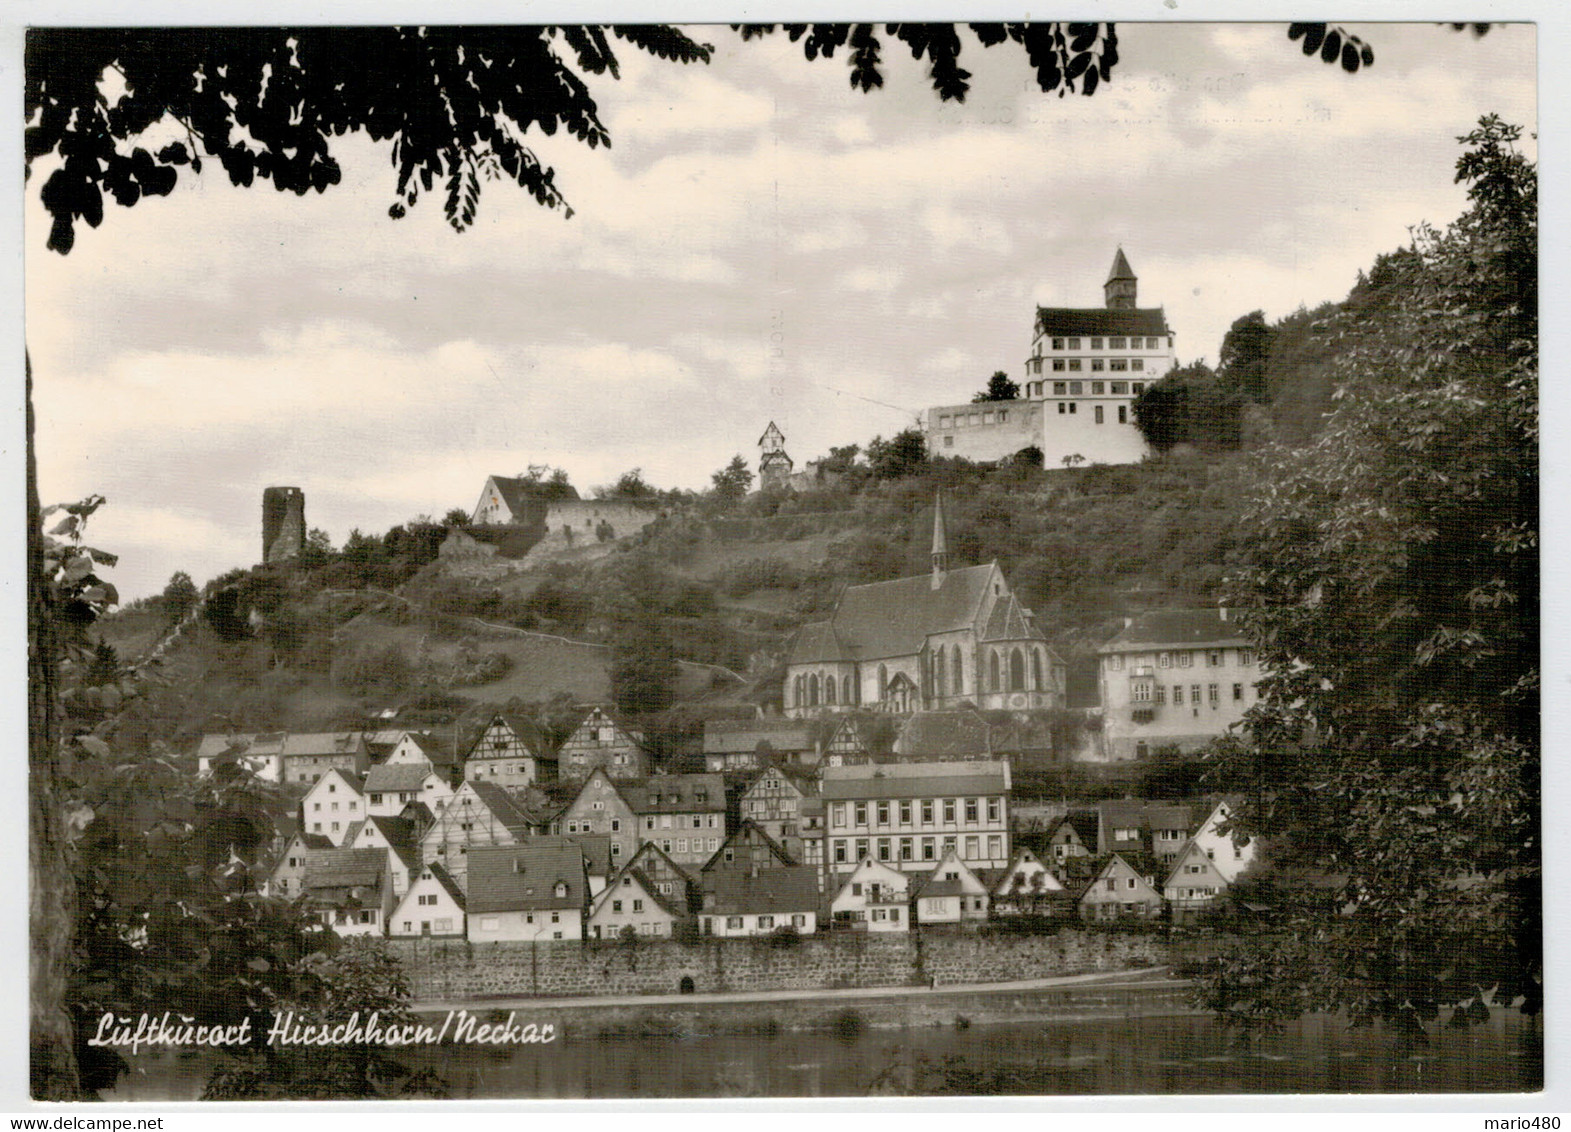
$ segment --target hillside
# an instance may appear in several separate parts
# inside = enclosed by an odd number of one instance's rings
[[[777,696],[782,653],[803,621],[828,615],[841,588],[926,570],[934,496],[946,493],[951,562],[1000,564],[1069,665],[1071,706],[1095,704],[1094,651],[1130,615],[1148,608],[1214,603],[1238,547],[1239,520],[1272,443],[1304,444],[1331,403],[1340,357],[1374,335],[1404,276],[1405,252],[1381,258],[1344,301],[1267,324],[1256,313],[1238,321],[1251,330],[1251,376],[1213,375],[1257,394],[1231,444],[1181,445],[1139,465],[1039,468],[912,457],[903,439],[870,442],[868,460],[837,454],[840,470],[809,491],[754,493],[741,499],[664,493],[665,516],[634,535],[575,546],[510,546],[494,527],[473,538],[447,524],[417,521],[373,537],[355,532],[341,551],[314,545],[293,568],[240,571],[210,585],[201,625],[170,646],[159,684],[126,722],[128,734],[185,743],[209,727],[307,728],[357,725],[372,713],[422,700],[445,705],[446,717],[465,715],[502,703],[606,702],[653,656],[654,712],[673,701],[746,711]],[[162,629],[156,598],[104,620],[97,631],[125,663],[147,654]]]

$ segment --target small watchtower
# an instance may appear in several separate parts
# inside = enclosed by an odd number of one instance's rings
[[[303,553],[306,535],[303,490],[292,486],[272,486],[263,490],[263,563],[268,564],[296,559]]]
[[[795,463],[784,448],[785,438],[775,423],[771,421],[758,442],[761,452],[759,463],[759,485],[762,490],[786,486]]]

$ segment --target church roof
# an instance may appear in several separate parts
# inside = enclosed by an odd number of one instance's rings
[[[974,624],[996,564],[948,570],[936,590],[926,574],[847,588],[840,598],[833,621],[810,642],[826,651],[834,641],[843,650],[832,656],[800,657],[794,649],[790,663],[804,663],[816,659],[853,659],[862,661],[917,654],[928,635],[963,629]]]
[[[1092,335],[1102,336],[1162,336],[1170,333],[1163,308],[1123,309],[1037,307],[1036,332],[1038,336]]]
[[[1011,593],[1006,598],[995,603],[981,637],[985,641],[998,641],[1028,639],[1043,639],[1043,635],[1032,622],[1024,608]]]
[[[789,654],[788,663],[797,664],[838,661],[847,658],[848,650],[835,633],[832,622],[826,620],[804,624],[799,630]]]
[[[1121,247],[1118,247],[1107,281],[1108,282],[1127,279],[1137,279]]]

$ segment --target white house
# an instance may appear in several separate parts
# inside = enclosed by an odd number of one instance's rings
[[[500,712],[494,715],[468,752],[463,763],[465,779],[489,781],[508,789],[521,790],[555,777],[556,754],[548,750],[545,739],[528,719],[510,712]]]
[[[989,890],[976,873],[961,860],[957,852],[951,847],[930,874],[918,878],[914,892],[917,924],[956,923],[987,920]]]
[[[432,864],[419,871],[390,917],[388,935],[395,937],[464,937],[466,933],[466,913],[464,893],[439,864]]]
[[[1204,910],[1228,887],[1228,882],[1216,865],[1199,844],[1191,840],[1180,854],[1163,887],[1163,895],[1170,907],[1175,921]]]
[[[1080,898],[1079,911],[1083,920],[1104,921],[1128,917],[1150,919],[1159,917],[1163,908],[1163,896],[1157,885],[1154,862],[1142,855],[1114,853],[1109,856]]]
[[[672,935],[674,925],[687,916],[685,897],[662,892],[660,884],[630,861],[596,897],[589,919],[589,937],[599,939],[616,939],[629,927],[638,935],[667,938]],[[658,853],[658,847],[650,845],[651,850]]]
[[[1009,914],[1037,913],[1045,911],[1054,899],[1066,895],[1064,886],[1050,869],[1039,860],[1030,849],[1021,848],[993,885],[991,892],[994,913]]]
[[[1224,800],[1219,801],[1194,835],[1193,840],[1213,863],[1228,885],[1251,866],[1255,858],[1257,843],[1253,840],[1235,840],[1235,835],[1219,833],[1220,826],[1232,819],[1232,811]]]
[[[706,875],[700,924],[702,934],[716,936],[740,936],[767,935],[788,927],[801,935],[817,931],[817,916],[820,898],[815,870],[804,865],[779,868],[757,869],[736,867],[719,869]]]
[[[303,832],[324,836],[335,846],[341,845],[350,827],[364,819],[368,812],[364,796],[364,781],[358,774],[338,768],[329,768],[310,786],[300,804]]]
[[[468,940],[473,943],[500,941],[559,942],[581,940],[589,898],[584,858],[580,849],[563,839],[551,839],[552,844],[478,847],[469,852],[466,896]]]
[[[868,857],[907,871],[928,871],[952,849],[969,868],[1002,868],[1011,861],[1009,813],[1010,771],[1008,763],[981,761],[898,764],[870,764],[823,768],[819,788],[825,807],[827,852],[826,867],[839,872]]]
[[[423,760],[384,764],[370,768],[365,777],[364,789],[368,814],[394,817],[411,801],[423,802],[434,815],[443,812],[454,796],[455,790],[430,762]]]
[[[338,849],[307,852],[302,897],[305,908],[340,936],[384,935],[388,916],[394,905],[389,851],[380,849]]]
[[[834,924],[848,926],[853,930],[874,932],[905,931],[911,927],[910,904],[910,877],[901,871],[869,859],[861,862],[847,877],[830,902],[831,919]]]

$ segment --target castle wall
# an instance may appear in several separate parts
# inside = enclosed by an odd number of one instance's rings
[[[615,538],[620,539],[638,533],[665,513],[663,508],[653,503],[608,500],[565,500],[548,503],[544,517],[546,534],[540,545],[547,549],[580,547]],[[609,527],[609,537],[601,538],[602,523]]]
[[[267,487],[263,494],[263,563],[273,563],[296,558],[303,552],[306,534],[303,491],[297,487]]]
[[[925,431],[929,455],[990,462],[1008,459],[1024,448],[1040,444],[1043,405],[1039,402],[1017,400],[1008,402],[970,403],[928,409]]]

